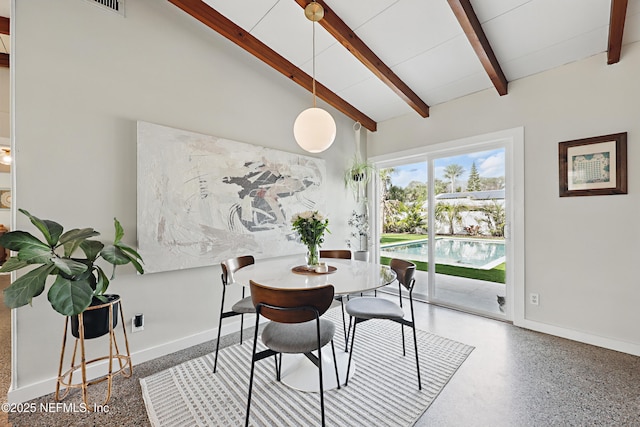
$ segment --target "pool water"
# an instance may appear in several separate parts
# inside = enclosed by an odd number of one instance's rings
[[[450,238],[435,238],[435,263],[482,269],[491,269],[505,261],[505,247],[503,241]],[[424,239],[408,243],[381,245],[381,256],[403,258],[428,262],[428,241]]]

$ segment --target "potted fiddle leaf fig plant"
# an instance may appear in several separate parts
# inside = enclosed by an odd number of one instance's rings
[[[92,338],[106,334],[109,330],[109,307],[87,310],[91,306],[96,306],[115,301],[119,305],[119,296],[106,294],[110,281],[114,279],[116,266],[131,263],[139,273],[143,275],[142,259],[136,251],[122,242],[124,231],[118,220],[114,217],[115,237],[112,244],[105,244],[92,238],[101,234],[92,228],[72,229],[65,232],[63,227],[56,222],[35,217],[25,210],[19,209],[43,235],[44,241],[25,231],[12,231],[0,236],[0,245],[15,252],[3,265],[0,272],[10,272],[24,268],[37,266],[13,282],[4,292],[4,302],[10,308],[17,308],[31,303],[32,299],[44,292],[48,276],[52,276],[56,279],[51,283],[47,296],[53,309],[64,316],[72,316],[72,334],[78,338],[78,314],[83,313],[83,319],[85,338]],[[109,278],[99,263],[99,259],[113,266],[112,272]],[[113,327],[117,322],[117,306],[114,305]],[[98,330],[88,330],[95,325]]]

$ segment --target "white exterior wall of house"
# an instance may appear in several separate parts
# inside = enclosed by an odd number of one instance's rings
[[[372,157],[496,132],[505,129],[524,128],[524,213],[525,281],[516,285],[525,297],[530,293],[539,293],[539,306],[524,304],[524,313],[516,313],[516,323],[522,326],[634,354],[640,355],[640,312],[637,308],[640,292],[635,266],[640,258],[640,229],[636,226],[640,203],[640,81],[640,42],[623,46],[621,62],[609,66],[604,53],[533,76],[509,83],[509,95],[500,97],[494,89],[484,91],[433,107],[427,120],[411,114],[381,123],[378,132],[371,134],[368,149]],[[558,142],[628,131],[628,195],[559,198]]]
[[[41,217],[56,220],[66,226],[91,226],[102,232],[105,241],[113,237],[113,216],[119,218],[125,230],[125,243],[136,246],[136,120],[140,120],[306,155],[294,141],[292,129],[296,116],[311,105],[311,94],[164,0],[127,0],[125,18],[82,0],[32,0],[15,2],[12,19],[14,24],[12,66],[15,76],[15,163],[16,181],[14,205]],[[128,335],[134,364],[215,338],[221,293],[220,268],[216,266],[137,276],[131,266],[122,267],[108,291],[121,294],[127,323],[136,312],[145,314],[145,331]],[[21,401],[54,391],[64,319],[52,310],[44,295],[14,312],[14,370],[10,401]],[[356,204],[341,179],[355,148],[352,120],[328,107],[337,122],[338,135],[332,148],[318,156],[327,161],[326,213],[330,219],[331,234],[327,236],[325,247],[342,248],[351,231],[346,223]],[[24,215],[16,215],[17,228],[35,231]],[[229,318],[222,333],[238,331],[239,325]],[[229,301],[240,295],[228,295]]]
[[[459,205],[464,205],[470,209],[460,212],[460,220],[455,222],[454,229],[454,234],[469,234],[464,228],[474,226],[479,226],[479,235],[491,236],[491,231],[486,220],[486,215],[480,210],[485,206],[496,203],[505,208],[505,203],[504,198],[500,199],[476,199],[472,197],[461,197],[440,199],[436,195],[436,203],[445,203]],[[435,224],[435,234],[450,234],[450,224],[446,221],[440,221],[436,219]],[[428,205],[425,205],[425,212],[428,208]]]
[[[454,234],[473,234],[466,231],[466,227],[478,226],[479,228],[478,234],[482,236],[491,236],[491,231],[486,221],[486,215],[477,209],[481,208],[483,204],[476,202],[467,203],[467,206],[472,206],[472,209],[467,210],[460,213],[460,221],[455,223],[454,230]],[[450,227],[448,222],[435,220],[436,227],[435,232],[437,234],[450,234]],[[504,201],[499,201],[500,204],[504,207]]]

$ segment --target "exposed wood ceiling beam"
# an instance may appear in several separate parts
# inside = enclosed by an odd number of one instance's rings
[[[0,34],[10,35],[10,19],[6,17],[0,17]],[[0,67],[9,68],[10,66],[10,58],[9,54],[4,53],[0,53]]]
[[[10,35],[10,19],[6,17],[1,17],[0,15],[0,34]]]
[[[344,22],[340,17],[335,14],[326,4],[323,0],[317,0],[317,3],[321,4],[325,11],[324,18],[318,22],[324,28],[363,64],[408,104],[423,117],[429,117],[429,106],[383,62]],[[313,0],[294,0],[304,9]]]
[[[470,0],[448,0],[448,2],[488,75],[501,96],[508,94],[508,82],[500,66],[480,23],[471,5]]]
[[[621,54],[621,50],[623,37],[628,0],[611,0],[610,22],[609,27],[608,52],[608,57],[607,64],[613,64],[619,62]]]
[[[309,91],[313,91],[312,84],[313,78],[300,69],[246,31],[200,0],[168,0],[174,5],[239,46]],[[377,130],[377,123],[323,85],[316,81],[316,95],[323,100],[355,121],[360,122],[364,127],[373,132]]]

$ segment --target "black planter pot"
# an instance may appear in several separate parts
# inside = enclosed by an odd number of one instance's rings
[[[365,174],[362,172],[358,172],[360,173],[353,173],[352,177],[353,181],[357,182],[361,182],[364,181],[365,177]]]
[[[109,300],[106,303],[94,297],[90,306],[82,313],[84,330],[84,339],[90,339],[100,337],[110,332],[109,323],[109,314],[110,306],[113,306],[113,314],[112,329],[117,326],[118,318],[118,314],[120,303],[120,295],[103,295]],[[79,338],[79,322],[78,315],[71,316],[71,332],[74,337]]]

